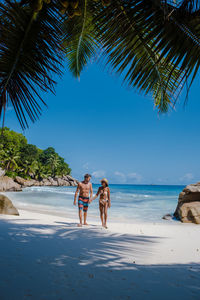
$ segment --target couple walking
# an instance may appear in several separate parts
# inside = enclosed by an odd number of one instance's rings
[[[91,174],[85,174],[84,179],[83,181],[78,183],[77,189],[75,193],[74,200],[74,205],[76,205],[76,200],[78,195],[78,199],[79,217],[80,222],[78,225],[80,228],[82,225],[88,225],[86,221],[87,217],[88,205],[94,200],[98,197],[99,197],[99,204],[100,216],[102,224],[103,227],[107,228],[107,209],[110,208],[111,204],[110,195],[110,190],[108,186],[108,180],[104,177],[101,181],[101,186],[98,190],[95,196],[93,198],[93,192],[92,183],[90,182],[91,178]],[[82,222],[82,210],[83,212],[84,218],[84,222]]]

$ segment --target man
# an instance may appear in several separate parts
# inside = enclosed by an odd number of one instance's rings
[[[80,223],[78,225],[80,228],[82,225],[82,211],[83,209],[84,217],[84,225],[88,225],[86,221],[87,217],[87,212],[88,208],[89,198],[91,198],[93,194],[92,184],[90,183],[91,175],[89,174],[85,174],[84,179],[83,181],[78,183],[77,189],[75,193],[74,200],[74,205],[76,205],[76,203],[77,195],[79,194],[78,200],[79,216]]]

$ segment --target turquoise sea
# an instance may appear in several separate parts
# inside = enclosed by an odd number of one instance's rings
[[[178,196],[184,186],[166,185],[130,185],[110,184],[111,194],[111,208],[109,211],[109,218],[114,221],[133,222],[141,221],[152,222],[167,222],[162,220],[162,215],[169,213],[173,213],[176,207]],[[77,207],[73,206],[73,198],[76,187],[31,187],[23,190],[23,192],[11,192],[7,194],[16,206],[18,208],[65,216],[66,217],[77,217]],[[99,219],[98,203],[97,199],[89,206],[88,217],[91,219]],[[100,185],[94,184],[93,187],[95,193]]]

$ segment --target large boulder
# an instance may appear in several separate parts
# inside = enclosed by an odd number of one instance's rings
[[[77,186],[78,182],[78,181],[69,175],[66,175],[62,177],[56,176],[53,178],[51,177],[45,178],[39,181],[38,180],[30,179],[32,180],[27,180],[21,177],[17,176],[15,178],[15,182],[19,184],[23,187],[40,186]]]
[[[0,177],[0,192],[7,191],[20,191],[22,190],[21,185],[16,182],[11,178],[7,176],[2,176],[4,177]]]
[[[4,195],[0,195],[0,214],[15,215],[19,215],[19,212],[18,211],[14,206],[9,198]]]
[[[69,182],[70,186],[77,186],[78,184],[78,183],[74,181],[71,181]]]
[[[50,177],[48,179],[52,187],[53,186],[58,186],[58,183],[54,178]]]
[[[36,184],[36,180],[32,179],[31,180],[27,180],[21,177],[17,176],[16,175],[15,180],[16,182],[24,187],[30,187],[35,185]]]
[[[197,182],[199,183],[189,185],[185,187],[181,193],[179,194],[178,203],[178,204],[175,211],[174,216],[182,222],[187,223],[193,223],[200,224],[200,182]]]
[[[5,175],[6,171],[1,168],[0,169],[0,177]]]
[[[62,178],[57,178],[58,185],[61,186],[70,186],[70,183],[66,180]]]
[[[78,184],[78,180],[74,179],[72,176],[68,175],[64,175],[63,178],[65,180],[68,182],[69,182],[70,186],[77,186]]]
[[[66,175],[64,176],[63,177],[63,178],[69,181],[75,182],[79,182],[71,176],[70,175]]]
[[[15,179],[16,182],[21,185],[24,185],[24,182],[27,181],[23,178],[19,176],[16,176]]]
[[[46,178],[45,178],[40,182],[42,186],[51,186],[51,182]]]

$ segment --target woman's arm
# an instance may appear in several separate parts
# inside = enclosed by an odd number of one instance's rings
[[[108,206],[110,209],[111,205],[110,193],[110,189],[108,187]]]
[[[99,188],[95,196],[90,198],[89,203],[90,203],[98,197],[100,192],[100,188]]]

